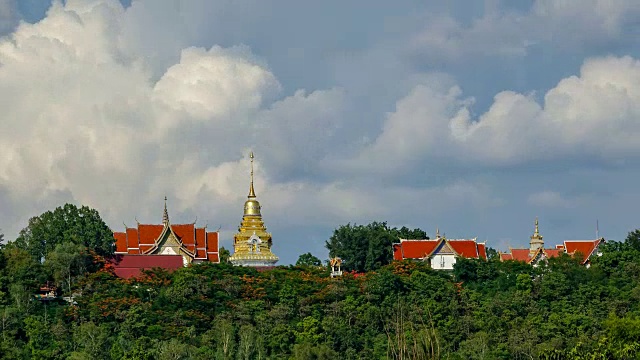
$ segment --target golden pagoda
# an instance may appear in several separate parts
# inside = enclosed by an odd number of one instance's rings
[[[234,254],[228,258],[233,265],[258,267],[273,266],[280,259],[271,252],[272,240],[271,234],[267,232],[260,212],[261,208],[260,203],[257,201],[254,189],[253,152],[250,153],[251,171],[251,178],[248,198],[245,202],[244,207],[244,214],[240,225],[238,231],[234,236]]]

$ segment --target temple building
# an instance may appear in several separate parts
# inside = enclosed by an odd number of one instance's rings
[[[279,259],[271,250],[272,244],[272,235],[268,233],[261,215],[261,207],[256,197],[254,188],[253,151],[250,155],[251,168],[249,193],[244,205],[244,214],[240,225],[237,232],[234,236],[234,254],[228,258],[233,265],[241,266],[264,267],[269,267],[274,266]]]
[[[170,224],[165,196],[165,203],[162,224],[138,224],[135,228],[126,227],[125,232],[114,232],[115,246],[115,253],[114,264],[116,275],[123,277],[136,276],[143,269],[158,267],[173,269],[201,262],[219,262],[219,254],[218,250],[219,236],[218,231],[208,232],[206,227],[196,227],[195,223],[185,224]]]
[[[453,266],[456,262],[458,258],[473,258],[486,260],[486,247],[485,243],[479,243],[474,239],[449,239],[440,236],[439,230],[436,230],[436,239],[419,239],[415,240],[409,239],[399,239],[401,242],[393,244],[393,250],[394,260],[414,259],[424,261],[428,261],[432,269],[445,270],[453,270]]]
[[[581,264],[590,267],[590,258],[595,254],[596,256],[600,254],[598,248],[601,243],[605,242],[604,238],[600,238],[592,240],[565,240],[562,245],[557,245],[553,248],[545,248],[543,238],[540,234],[539,229],[539,223],[536,217],[534,232],[530,239],[530,244],[529,248],[509,248],[509,252],[505,253],[499,252],[500,261],[512,260],[521,261],[536,266],[547,259],[559,256],[563,253],[573,256],[579,256]]]

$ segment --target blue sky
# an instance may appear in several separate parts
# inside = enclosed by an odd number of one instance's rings
[[[97,208],[114,231],[139,221],[160,223],[164,196],[168,196],[172,220],[220,228],[227,249],[240,219],[248,185],[248,151],[256,153],[256,188],[266,223],[274,238],[274,252],[289,264],[307,250],[324,259],[324,242],[339,224],[387,221],[394,226],[420,227],[433,235],[437,226],[451,238],[477,238],[500,250],[527,245],[537,215],[546,244],[595,237],[596,219],[603,237],[619,240],[639,225],[637,215],[640,135],[640,4],[632,0],[563,2],[547,0],[513,1],[367,1],[257,1],[69,0],[65,2],[8,0],[0,4],[0,119],[5,128],[0,142],[0,227],[10,240],[25,226],[29,217],[68,201]]]

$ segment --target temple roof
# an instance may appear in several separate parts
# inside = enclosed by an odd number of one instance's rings
[[[169,270],[174,270],[183,267],[183,258],[179,255],[156,255],[152,256],[138,255],[117,255],[109,261],[114,265],[114,272],[118,277],[125,278],[135,277],[141,274],[142,270],[146,270],[154,268],[161,268]]]
[[[581,263],[584,264],[587,262],[599,245],[601,243],[605,241],[602,237],[601,239],[589,240],[568,240],[564,241],[564,246],[565,250],[568,254],[573,255],[580,253],[581,255]]]
[[[481,258],[486,259],[486,247],[484,243],[478,243],[472,239],[455,239],[438,238],[434,239],[400,239],[400,243],[393,244],[394,260],[413,259],[423,259],[434,255],[437,251],[441,251],[442,247],[446,245],[452,250],[455,255],[467,258]]]
[[[441,239],[429,240],[411,240],[401,239],[400,238],[401,242],[393,245],[394,247],[394,260],[400,260],[409,258],[414,259],[421,259],[430,256],[432,253],[442,241]]]
[[[530,249],[516,249],[510,248],[510,253],[500,253],[500,259],[503,261],[510,260],[523,261],[530,264],[539,254],[543,254],[547,258],[559,257],[563,252],[573,256],[579,253],[581,256],[580,260],[581,264],[585,264],[593,254],[601,242],[604,242],[604,239],[596,239],[594,240],[565,240],[562,245],[558,245],[554,248],[543,248],[531,253]]]

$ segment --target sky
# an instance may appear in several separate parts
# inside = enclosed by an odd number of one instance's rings
[[[476,238],[499,250],[527,246],[537,216],[546,245],[552,246],[568,239],[595,239],[597,221],[601,236],[618,241],[640,226],[637,205],[640,201],[640,5],[637,0],[595,0],[377,1],[328,0],[317,2],[293,0],[182,1],[176,0],[0,0],[0,230],[12,241],[30,218],[68,202],[95,208],[114,231],[140,223],[161,223],[165,194],[172,223],[192,223],[221,231],[221,246],[232,248],[233,233],[237,230],[248,191],[250,150],[255,154],[255,188],[280,264],[294,263],[306,251],[326,260],[325,242],[340,225],[387,221],[390,226],[421,228],[433,237],[436,227],[449,238]]]

